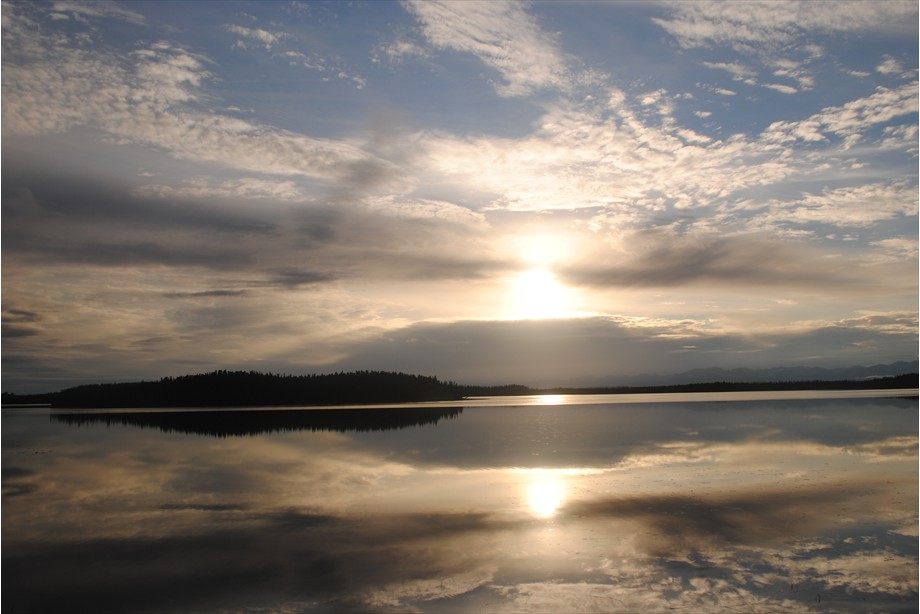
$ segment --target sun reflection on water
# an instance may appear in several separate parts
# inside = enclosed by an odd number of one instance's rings
[[[560,475],[547,472],[535,474],[527,489],[527,503],[531,512],[541,518],[552,518],[565,499],[565,486]]]
[[[568,395],[556,394],[548,394],[544,395],[535,395],[535,405],[560,405],[565,399],[566,401]]]

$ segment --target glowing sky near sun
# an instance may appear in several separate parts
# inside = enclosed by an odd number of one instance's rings
[[[42,391],[90,381],[149,378],[229,367],[299,373],[361,368],[413,371],[466,382],[556,384],[613,374],[670,373],[697,367],[849,366],[917,358],[917,2],[491,2],[58,2],[2,3],[3,271],[3,390]]]

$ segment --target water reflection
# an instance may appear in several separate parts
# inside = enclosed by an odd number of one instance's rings
[[[563,502],[565,493],[565,488],[560,475],[548,472],[533,473],[527,489],[527,501],[532,512],[541,518],[550,518],[554,516],[557,510]]]
[[[7,612],[90,610],[96,612],[282,611],[605,612],[662,611],[917,611],[917,404],[915,400],[871,400],[628,406],[473,408],[407,429],[261,429],[252,437],[220,437],[174,422],[48,420],[48,413],[3,414],[3,605]]]
[[[569,404],[569,395],[555,394],[549,394],[547,395],[536,395],[533,397],[535,405],[543,405],[556,406]]]
[[[454,419],[462,413],[463,408],[409,408],[363,409],[273,409],[239,410],[234,409],[173,411],[149,410],[53,412],[50,420],[78,426],[101,424],[108,426],[133,426],[143,428],[156,428],[162,431],[219,437],[246,436],[295,431],[337,431],[341,432],[382,431],[436,424],[443,419]]]

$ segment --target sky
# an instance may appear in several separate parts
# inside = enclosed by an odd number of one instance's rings
[[[918,345],[918,6],[916,2],[111,2],[3,2],[2,7],[2,385],[5,392],[41,392],[84,383],[137,380],[231,368],[297,374],[362,369],[405,371],[473,384],[574,385],[586,378],[678,372],[701,367],[852,366],[917,359]]]

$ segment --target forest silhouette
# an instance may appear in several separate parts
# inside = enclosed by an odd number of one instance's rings
[[[837,390],[918,388],[918,373],[862,380],[752,382],[716,382],[672,385],[575,388],[533,388],[521,385],[475,386],[440,380],[435,377],[383,371],[361,371],[316,375],[283,375],[250,371],[217,370],[210,373],[163,378],[157,381],[82,385],[51,393],[24,395],[3,393],[4,406],[33,404],[49,405],[55,408],[111,408],[280,407],[329,406],[448,401],[461,401],[467,397],[548,394],[616,394],[791,390]]]
[[[459,400],[468,395],[470,389],[453,382],[443,382],[434,377],[377,371],[361,371],[320,375],[283,375],[250,371],[217,370],[210,373],[163,378],[157,381],[83,385],[44,395],[4,395],[4,403],[24,402],[49,404],[53,407],[91,408],[146,407],[230,407],[339,405]]]

